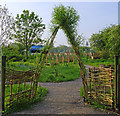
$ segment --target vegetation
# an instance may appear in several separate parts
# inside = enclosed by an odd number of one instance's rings
[[[110,64],[114,64],[113,55],[120,55],[120,35],[119,37],[120,29],[120,25],[112,25],[99,32],[92,35],[90,39],[90,42],[92,50],[88,46],[88,42],[86,42],[86,46],[80,46],[84,43],[84,38],[82,35],[78,35],[77,30],[78,21],[80,20],[80,16],[78,15],[76,10],[73,7],[60,5],[54,8],[52,13],[51,28],[52,34],[47,41],[41,39],[41,35],[43,34],[45,28],[45,24],[42,24],[42,18],[40,18],[33,12],[30,13],[29,10],[23,10],[23,14],[17,14],[15,21],[10,15],[5,5],[3,8],[0,5],[0,21],[2,21],[0,38],[1,38],[0,43],[2,43],[2,55],[7,55],[7,68],[11,68],[15,70],[21,71],[25,71],[31,69],[37,68],[36,72],[38,72],[39,77],[35,80],[38,82],[58,82],[74,80],[81,77],[84,86],[80,88],[80,97],[87,97],[87,82],[85,76],[86,76],[86,72],[84,64],[86,64],[98,67],[101,63],[106,65]],[[75,64],[71,63],[61,63],[53,65],[51,60],[48,58],[50,65],[48,66],[44,64],[47,54],[50,50],[50,53],[71,52],[75,52],[76,58]],[[11,109],[6,109],[6,114],[26,108],[31,104],[41,100],[41,97],[45,96],[47,92],[47,89],[38,87],[37,94],[35,98],[30,102],[26,99],[19,100],[19,104],[15,102]],[[63,30],[66,35],[68,39],[68,43],[71,44],[71,47],[63,46],[53,47],[53,43],[56,35],[59,29],[63,29]],[[29,54],[29,50],[32,45],[37,43],[42,44],[46,44],[40,54],[33,55]],[[90,59],[88,55],[91,52],[99,52],[101,55],[101,59]],[[9,93],[10,88],[6,86],[6,93]],[[87,54],[87,56],[83,58],[83,52]],[[13,92],[17,92],[15,84]],[[16,41],[14,41],[7,43],[11,39]],[[29,84],[25,88],[30,88]],[[20,89],[22,90],[22,85]],[[6,100],[7,102],[7,97]]]
[[[41,82],[56,82],[69,81],[74,80],[80,78],[80,76],[79,65],[77,64],[73,64],[72,62],[68,64],[68,63],[63,64],[65,63],[58,64],[54,66],[50,65],[52,66],[44,66],[42,69],[41,74],[39,80]]]
[[[13,40],[15,37],[15,41],[18,43],[22,44],[24,47],[26,51],[26,58],[28,58],[28,51],[34,42],[35,43],[43,43],[43,40],[40,38],[42,34],[44,29],[45,29],[45,24],[42,24],[42,18],[39,18],[38,15],[37,15],[33,12],[30,13],[29,10],[23,10],[23,14],[19,15],[18,13],[14,23],[13,24],[12,28],[13,30]]]
[[[6,44],[9,40],[11,29],[11,27],[13,23],[13,18],[9,12],[6,6],[3,6],[3,8],[0,4],[0,45],[4,44],[2,43]]]
[[[51,48],[49,52],[52,53],[63,53],[67,52],[74,53],[73,49],[70,47],[64,46],[66,45],[62,45],[60,46]]]
[[[120,44],[120,39],[119,35],[120,31],[120,25],[112,25],[108,27],[103,30],[98,32],[98,33],[92,35],[90,39],[90,42],[92,49],[96,50],[96,51],[101,53],[101,57],[107,59],[111,57],[111,58],[115,56],[113,55],[120,55],[120,46],[119,48]]]
[[[41,72],[40,76],[38,80],[40,82],[56,82],[69,81],[74,80],[80,78],[80,75],[79,66],[76,62],[74,65],[71,61],[68,65],[68,63],[60,63],[56,65],[54,65],[52,64],[52,60],[50,61],[49,59],[50,65],[51,66],[48,66],[44,65]],[[23,62],[11,62],[7,64],[8,67],[12,69],[14,69],[20,71],[26,71],[30,69],[34,69],[36,66],[36,64],[35,63]]]
[[[86,71],[82,61],[81,58],[81,53],[79,49],[80,47],[81,42],[82,44],[82,40],[83,38],[79,35],[77,33],[77,25],[80,18],[80,16],[78,15],[76,10],[72,7],[68,6],[69,7],[65,7],[62,5],[58,6],[55,7],[53,12],[52,13],[52,18],[51,23],[52,21],[52,27],[55,28],[57,26],[59,26],[60,29],[64,29],[63,30],[66,35],[68,39],[68,41],[72,46],[72,47],[74,50],[75,54],[77,58],[78,64],[79,62],[80,72],[83,84],[85,97],[87,97],[87,82],[85,78]]]
[[[95,59],[87,58],[89,59],[83,58],[82,59],[84,63],[84,64],[93,66],[98,67],[101,65],[99,64],[104,64],[105,66],[110,65],[114,65],[114,59],[107,59],[109,60],[105,59]]]
[[[26,109],[30,109],[32,105],[33,104],[34,104],[41,101],[42,99],[43,101],[43,97],[47,94],[48,90],[47,89],[42,87],[38,87],[37,90],[36,96],[30,101],[29,100],[25,98],[19,99],[18,103],[16,100],[14,103],[11,108],[5,107],[5,114],[10,114],[11,113],[20,111],[24,109],[25,110]],[[5,93],[6,94],[8,95],[10,92],[10,86],[6,86]],[[13,87],[15,89],[11,89],[13,90],[13,93],[17,93],[17,89],[16,89],[18,85],[14,84]],[[5,100],[5,105],[9,102],[7,102],[9,98],[9,97],[6,97]],[[29,89],[30,87],[30,86],[28,83],[26,87],[25,85],[25,89]],[[23,87],[23,86],[24,85],[20,86],[19,90],[22,91]]]
[[[11,43],[7,45],[2,45],[2,55],[5,55],[7,59],[7,60],[12,61],[21,61],[25,59],[24,54],[25,51],[23,50],[25,49],[24,46],[18,43]]]

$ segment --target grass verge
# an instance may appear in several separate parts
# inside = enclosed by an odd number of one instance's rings
[[[99,67],[100,64],[104,64],[105,66],[110,65],[114,65],[114,59],[107,59],[109,60],[105,59],[92,59],[88,58],[90,59],[82,58],[83,63],[89,65],[97,67]]]
[[[60,63],[62,64],[58,64],[53,66],[52,65],[48,66],[44,66],[42,69],[42,70],[41,74],[39,78],[39,82],[58,82],[69,81],[74,80],[80,78],[80,72],[78,64],[68,63],[70,64],[66,63]]]
[[[48,93],[48,90],[47,89],[42,87],[38,87],[37,90],[36,96],[30,101],[29,100],[25,98],[20,99],[18,100],[20,101],[16,102],[13,103],[11,108],[9,108],[5,106],[5,110],[6,109],[4,114],[6,114],[4,115],[10,114],[14,112],[18,112],[22,110],[29,109],[31,109],[33,104],[37,103],[42,101],[44,96]],[[6,91],[8,91],[7,88]],[[7,101],[7,100],[8,99],[4,100]]]

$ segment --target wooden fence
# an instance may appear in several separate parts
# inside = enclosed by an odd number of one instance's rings
[[[3,112],[7,110],[5,109],[11,108],[12,108],[12,107],[14,103],[18,103],[18,104],[23,101],[20,100],[28,100],[28,101],[32,100],[32,99],[36,94],[37,87],[36,76],[37,76],[35,72],[36,69],[34,69],[26,71],[17,71],[13,69],[5,68],[5,60],[3,57],[3,61],[4,61],[2,65],[2,110]]]
[[[88,82],[88,103],[93,104],[97,104],[97,105],[99,104],[103,106],[104,108],[106,107],[108,109],[114,109],[114,83],[113,85],[114,76],[112,75],[113,69],[111,68],[99,68],[93,67],[95,68],[89,68],[89,76],[87,80]]]
[[[59,55],[61,56],[57,55],[50,55],[52,56],[47,56],[46,59],[46,63],[49,63],[49,60],[52,60],[52,64],[64,63],[67,62],[67,63],[71,62],[75,63],[75,57],[72,55],[65,55],[67,56]]]

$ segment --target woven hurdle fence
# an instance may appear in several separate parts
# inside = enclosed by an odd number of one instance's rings
[[[51,56],[46,56],[46,63],[49,63],[49,60],[53,61],[52,62],[52,64],[64,63],[68,63],[72,62],[75,63],[75,56],[73,55],[49,55]]]
[[[34,69],[26,71],[17,71],[13,69],[6,68],[5,66],[6,65],[2,66],[2,74],[3,72],[2,77],[2,108],[3,114],[6,110],[7,109],[12,108],[15,103],[19,104],[20,103],[25,100],[30,101],[35,97],[37,89],[37,83],[36,79],[37,75],[36,73],[36,69]],[[3,60],[4,62],[4,59]]]
[[[114,76],[112,74],[113,70],[114,71],[111,67],[109,68],[99,68],[93,67],[95,68],[89,68],[89,76],[87,80],[88,82],[88,103],[93,104],[98,104],[103,106],[104,108],[109,109],[114,109],[114,101],[115,103],[114,97],[115,97],[114,93],[115,89],[113,79],[114,81]]]

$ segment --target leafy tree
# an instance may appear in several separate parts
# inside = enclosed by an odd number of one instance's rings
[[[61,45],[57,47],[53,47],[50,51],[51,54],[52,52],[55,53],[65,52],[69,52],[73,53],[74,52],[72,48],[70,47],[68,47],[64,45]]]
[[[11,59],[12,61],[15,60],[13,61],[18,60],[22,60],[23,58],[24,51],[24,47],[20,44],[16,43],[9,43],[8,45],[4,45],[3,43],[2,50],[2,55],[5,55],[8,61],[8,59]]]
[[[120,36],[119,38],[120,30],[120,25],[112,25],[108,27],[103,30],[98,32],[98,33],[92,35],[90,39],[90,43],[92,48],[97,51],[101,51],[101,56],[104,58],[109,58],[110,56],[113,57],[115,55],[119,55],[120,53],[120,46],[119,48],[120,44]]]
[[[109,34],[109,38],[107,43],[106,46],[108,46],[110,54],[112,55],[110,56],[119,55],[120,55],[120,25],[116,25],[118,26],[113,26],[110,31]]]
[[[6,5],[2,7],[0,4],[0,44],[1,46],[4,42],[4,44],[8,43],[10,35],[11,27],[14,19],[13,18],[9,12],[6,6]]]
[[[26,53],[26,58],[28,58],[28,51],[34,42],[35,43],[43,43],[43,40],[40,38],[43,33],[43,32],[45,28],[45,24],[42,24],[42,18],[39,18],[38,15],[37,15],[33,12],[30,13],[29,10],[23,10],[23,12],[20,16],[18,13],[12,28],[14,32],[13,31],[13,35],[15,39],[15,41],[21,44],[25,47]]]

